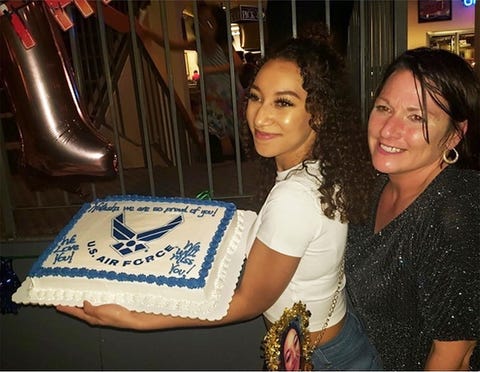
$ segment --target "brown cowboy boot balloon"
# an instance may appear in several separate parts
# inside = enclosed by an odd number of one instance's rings
[[[23,160],[25,164],[50,176],[114,176],[117,171],[117,157],[113,146],[102,137],[86,114],[79,97],[72,70],[55,13],[51,12],[48,2],[40,1],[7,1],[0,4],[2,12],[0,16],[0,41],[1,77],[10,96],[21,138]]]

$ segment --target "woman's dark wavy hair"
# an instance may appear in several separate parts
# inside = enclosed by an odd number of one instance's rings
[[[470,65],[461,57],[451,52],[445,50],[420,47],[403,53],[387,67],[382,80],[376,91],[375,98],[379,95],[389,77],[398,70],[407,70],[412,72],[419,84],[418,92],[420,105],[425,119],[423,128],[425,140],[429,143],[427,107],[426,99],[428,94],[434,101],[450,118],[451,129],[443,140],[446,141],[452,132],[456,131],[462,139],[456,148],[459,154],[459,159],[455,165],[463,168],[480,169],[480,80]],[[467,130],[464,136],[459,124],[466,120],[468,124]]]
[[[310,158],[305,160],[319,160],[320,171],[324,179],[319,181],[320,201],[326,217],[333,219],[337,214],[343,222],[362,222],[369,212],[369,200],[374,177],[374,171],[370,161],[366,133],[359,117],[358,110],[350,99],[348,77],[344,61],[334,49],[324,28],[316,28],[311,28],[307,35],[288,40],[271,51],[259,65],[259,69],[270,60],[279,59],[294,62],[299,68],[303,83],[303,89],[307,92],[306,109],[311,115],[310,125],[317,134]],[[274,158],[268,159],[258,156],[262,165],[261,170],[264,180],[261,196],[262,201],[275,182],[276,170]],[[247,128],[243,138],[249,140],[250,146],[245,145],[249,150],[253,150],[253,142]]]

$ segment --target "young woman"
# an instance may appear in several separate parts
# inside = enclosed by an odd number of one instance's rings
[[[348,311],[344,292],[343,255],[347,232],[347,221],[360,222],[366,214],[365,200],[373,176],[365,140],[351,104],[346,98],[346,75],[342,61],[327,42],[310,38],[291,39],[267,57],[250,87],[246,108],[249,136],[264,166],[265,184],[270,189],[251,232],[251,244],[243,276],[231,302],[227,315],[216,322],[132,312],[116,305],[93,306],[87,302],[82,309],[59,306],[59,310],[78,317],[92,324],[145,330],[232,323],[251,319],[263,313],[268,324],[279,320],[284,310],[301,300],[311,313],[309,328],[312,342],[316,347],[312,360],[315,369],[331,368],[344,369],[379,369],[375,351],[370,345],[355,315]]]
[[[428,369],[439,370],[468,369],[472,351],[480,335],[480,253],[480,176],[479,170],[480,126],[480,82],[471,67],[460,57],[447,51],[421,48],[405,52],[389,66],[378,89],[369,120],[368,139],[374,167],[382,174],[378,179],[377,195],[370,218],[365,225],[350,226],[346,257],[347,286],[355,308],[364,320],[371,338],[381,355],[385,368],[391,370],[409,370]]]
[[[232,155],[234,146],[234,130],[229,57],[229,49],[231,50],[236,74],[236,85],[237,99],[243,92],[238,75],[243,65],[242,61],[227,38],[227,26],[225,12],[220,6],[216,6],[200,1],[198,7],[199,36],[203,66],[202,73],[205,85],[207,120],[211,144],[212,162],[219,162],[224,160],[224,155]],[[150,39],[164,48],[164,37],[138,23],[136,28],[139,35],[144,39]],[[169,40],[170,47],[174,50],[196,50],[196,42],[184,40]],[[201,109],[196,113],[197,119],[195,123],[202,137],[203,135],[203,122]]]

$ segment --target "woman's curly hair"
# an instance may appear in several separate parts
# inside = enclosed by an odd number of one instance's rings
[[[306,109],[311,116],[310,125],[317,134],[309,160],[319,160],[320,171],[323,178],[320,182],[319,190],[321,194],[320,201],[325,215],[332,219],[339,215],[341,222],[362,222],[369,213],[369,201],[375,173],[370,161],[365,128],[362,124],[356,107],[350,99],[348,76],[343,60],[333,47],[327,33],[315,29],[307,35],[288,40],[269,53],[259,65],[259,70],[268,60],[279,59],[293,62],[299,67],[303,82],[303,89],[307,92]],[[264,179],[261,195],[262,201],[275,182],[276,171],[274,159],[268,159],[258,156],[261,166],[261,173]],[[253,142],[247,126],[246,131],[242,134],[244,140],[248,139],[247,150],[253,153]]]

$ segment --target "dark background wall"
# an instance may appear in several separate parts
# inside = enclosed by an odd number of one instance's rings
[[[266,45],[270,47],[292,36],[292,5],[290,1],[282,1],[274,0],[268,2],[266,12]],[[348,28],[353,7],[353,1],[349,0],[344,0],[340,1],[330,1],[330,30],[336,50],[345,56],[346,50],[348,38]],[[303,27],[311,23],[325,23],[325,1],[321,0],[314,1],[308,0],[297,0],[295,3],[296,7],[297,25],[297,32],[300,33]]]
[[[209,328],[146,332],[141,332],[91,327],[77,320],[56,312],[53,307],[23,306],[18,309],[18,314],[0,314],[0,370],[261,370],[263,361],[261,357],[261,342],[265,332],[263,321],[260,317],[251,321],[229,326]],[[27,242],[13,244],[1,243],[0,256],[27,257],[31,255],[37,255],[47,247],[49,242]],[[34,262],[34,258],[18,258],[13,261],[14,268],[20,280],[24,280],[30,268]]]

